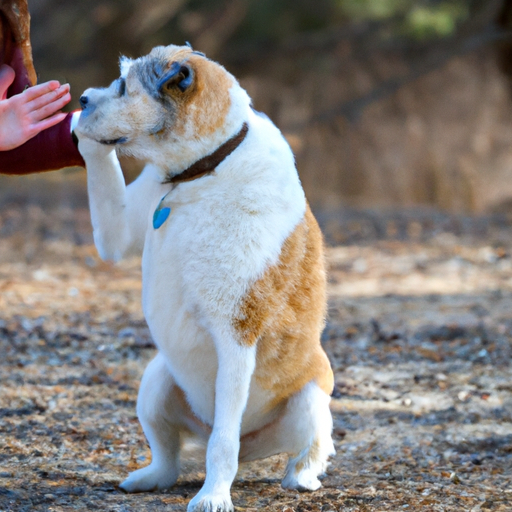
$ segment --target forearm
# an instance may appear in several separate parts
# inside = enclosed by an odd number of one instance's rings
[[[72,112],[62,122],[53,127],[43,131],[16,149],[8,151],[0,151],[0,173],[20,175],[60,169],[64,167],[75,166],[84,166],[84,162],[72,137],[70,128]]]

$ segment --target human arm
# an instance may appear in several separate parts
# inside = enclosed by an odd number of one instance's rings
[[[54,112],[69,102],[69,85],[60,86],[58,82],[54,81],[32,87],[5,100],[7,89],[15,76],[10,66],[0,66],[0,173],[11,174],[25,174],[58,169],[70,166],[84,166],[83,160],[73,139],[71,131],[72,114]],[[4,113],[13,108],[17,112],[13,115]],[[2,122],[2,113],[6,114],[6,121]],[[16,147],[14,149],[4,150],[3,144],[6,148]]]
[[[65,167],[76,166],[84,167],[85,165],[73,138],[71,126],[74,113],[68,113],[63,121],[48,129],[44,130],[21,146],[9,151],[0,151],[0,174],[20,175],[60,169]]]

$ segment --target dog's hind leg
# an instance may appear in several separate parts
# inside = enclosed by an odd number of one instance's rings
[[[240,456],[241,461],[247,461],[270,456],[279,453],[288,453],[290,457],[282,484],[283,488],[294,489],[301,491],[316,490],[322,485],[317,477],[325,471],[328,457],[334,454],[334,447],[331,436],[332,430],[332,418],[329,408],[330,397],[318,387],[316,383],[310,382],[299,392],[290,398],[280,418],[257,433],[247,435],[242,438]]]
[[[334,446],[331,435],[333,426],[331,413],[329,407],[330,397],[312,381],[291,399],[288,421],[290,426],[295,424],[298,437],[302,437],[302,442],[296,444],[296,449],[291,451],[285,475],[281,487],[303,491],[315,490],[322,486],[317,477],[325,471],[328,457],[335,454]]]
[[[152,461],[150,465],[131,473],[128,478],[119,486],[127,492],[137,492],[169,488],[175,483],[179,475],[180,431],[183,427],[179,400],[176,400],[176,395],[179,391],[171,375],[168,370],[163,356],[159,354],[150,363],[145,370],[140,386],[137,404],[137,413],[152,452]]]

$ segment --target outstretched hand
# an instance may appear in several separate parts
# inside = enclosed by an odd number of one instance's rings
[[[65,118],[67,114],[59,112],[71,99],[69,84],[60,85],[59,81],[51,81],[28,88],[24,92],[7,99],[7,90],[13,81],[15,76],[13,69],[6,65],[0,65],[0,151],[13,149],[23,144],[40,132],[57,124]]]

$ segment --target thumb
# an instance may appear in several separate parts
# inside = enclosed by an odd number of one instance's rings
[[[13,82],[15,77],[15,72],[10,66],[6,65],[0,65],[0,100],[6,99],[7,95],[7,91],[9,87]]]

